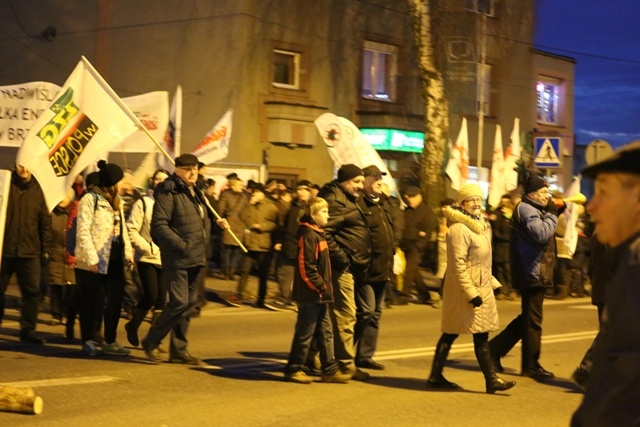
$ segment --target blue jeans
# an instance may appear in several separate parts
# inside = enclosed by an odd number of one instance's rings
[[[356,285],[355,289],[356,313],[356,319],[354,339],[357,349],[356,359],[360,360],[367,359],[371,359],[375,353],[377,346],[380,320],[385,297],[385,291],[387,282],[377,282],[360,285]]]
[[[313,338],[318,348],[321,362],[323,375],[331,375],[337,372],[339,367],[334,355],[333,337],[332,324],[330,314],[330,309],[328,304],[309,303],[299,303],[297,319],[295,327],[295,331],[290,354],[286,369],[286,373],[294,373],[301,370],[303,365],[307,359],[312,340]]]

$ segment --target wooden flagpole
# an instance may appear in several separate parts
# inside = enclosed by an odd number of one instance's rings
[[[147,136],[151,139],[161,152],[171,163],[175,165],[175,161],[159,142],[151,134],[130,109],[120,98],[85,57],[81,56],[83,62],[89,71],[102,87],[113,99],[134,123],[147,134]],[[226,230],[232,237],[243,251],[247,253],[248,251],[244,245],[230,228],[224,230]],[[205,197],[203,199],[208,210],[214,215],[217,220],[221,220],[223,219],[213,208]]]

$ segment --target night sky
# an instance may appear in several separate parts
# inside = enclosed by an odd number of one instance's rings
[[[595,139],[603,139],[609,142],[614,148],[640,138],[640,34],[638,30],[640,17],[640,0],[536,0],[536,29],[535,44],[539,49],[575,58],[577,62],[575,70],[575,120],[574,127],[579,145],[585,145]]]

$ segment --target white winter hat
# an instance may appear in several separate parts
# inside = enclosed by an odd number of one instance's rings
[[[458,194],[457,201],[459,204],[471,197],[478,197],[482,198],[483,196],[482,191],[480,187],[477,183],[473,182],[467,182],[458,190]]]

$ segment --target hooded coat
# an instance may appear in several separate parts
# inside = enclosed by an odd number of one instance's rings
[[[457,209],[449,207],[444,209],[444,214],[451,223],[446,237],[447,251],[447,267],[444,284],[441,331],[450,334],[469,334],[495,331],[499,329],[499,322],[497,308],[493,291],[501,286],[497,279],[492,276],[491,229],[488,222],[482,217],[477,220]],[[479,295],[484,303],[480,307],[474,307],[469,301]]]

